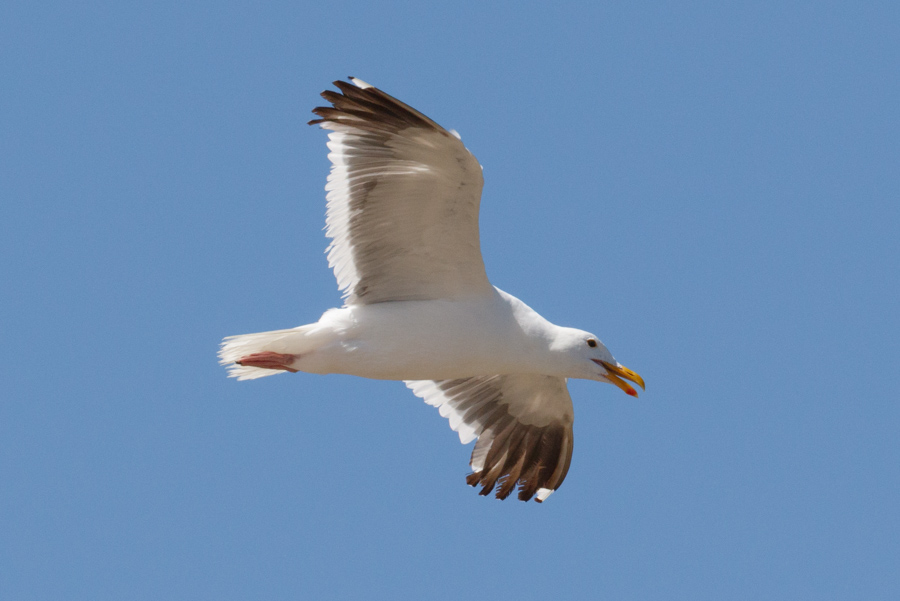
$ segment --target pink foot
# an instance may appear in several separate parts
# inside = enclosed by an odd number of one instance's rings
[[[234,362],[239,365],[244,366],[287,371],[294,373],[299,371],[288,366],[295,360],[296,356],[291,354],[282,354],[266,351],[268,352],[255,353],[242,358]]]

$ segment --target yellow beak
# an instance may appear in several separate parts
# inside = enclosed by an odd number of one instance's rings
[[[634,388],[633,388],[623,380],[627,380],[635,383],[645,390],[645,384],[643,378],[635,372],[623,366],[602,361],[594,360],[597,363],[603,366],[608,372],[606,377],[612,383],[621,389],[627,394],[631,396],[637,397],[638,395]]]

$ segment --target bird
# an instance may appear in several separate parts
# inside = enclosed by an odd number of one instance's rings
[[[466,482],[481,493],[505,500],[517,487],[519,500],[542,502],[560,487],[569,469],[573,450],[573,405],[566,383],[570,377],[610,383],[636,398],[631,382],[645,389],[642,377],[619,363],[595,334],[551,323],[519,299],[490,284],[480,250],[479,213],[483,182],[482,167],[455,130],[448,130],[410,106],[358,78],[351,77],[320,94],[329,105],[312,109],[317,118],[308,122],[327,130],[331,167],[326,186],[326,255],[343,296],[344,306],[327,310],[317,322],[289,329],[224,337],[217,356],[232,378],[247,380],[280,373],[346,374],[375,379],[403,381],[412,393],[437,408],[464,444],[475,441]]]

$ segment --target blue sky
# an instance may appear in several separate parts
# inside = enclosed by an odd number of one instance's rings
[[[897,377],[900,283],[900,10],[894,2],[476,3],[331,2],[51,3],[12,1],[0,6],[0,257],[3,394],[0,411],[0,591],[2,599],[766,599],[896,599],[900,594],[900,385]],[[570,382],[575,408],[575,456],[565,485],[543,505],[486,499],[464,484],[469,453],[439,415],[398,383],[303,374],[239,383],[228,379],[214,357],[221,336],[307,324],[341,301],[324,256],[325,133],[304,124],[330,81],[350,75],[369,81],[458,131],[485,168],[481,242],[490,279],[556,322],[597,332],[619,360],[645,377],[648,391],[636,400],[598,382]]]

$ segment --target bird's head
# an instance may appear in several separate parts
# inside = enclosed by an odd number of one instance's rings
[[[627,382],[632,382],[645,389],[644,381],[640,375],[618,363],[605,345],[594,335],[588,332],[566,328],[568,331],[565,337],[565,350],[577,365],[577,375],[571,376],[586,379],[596,380],[613,384],[631,396],[638,396],[636,390]]]

